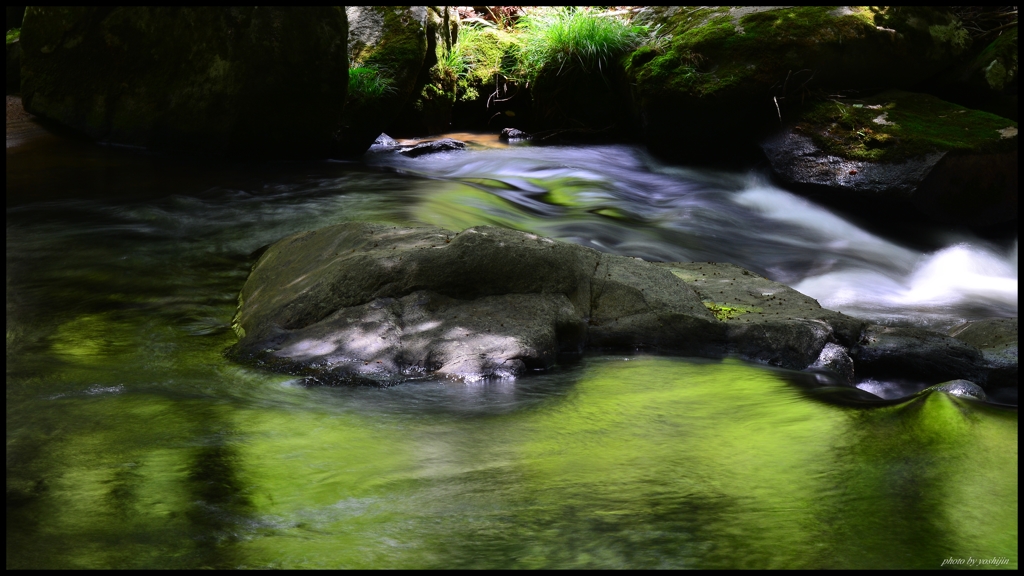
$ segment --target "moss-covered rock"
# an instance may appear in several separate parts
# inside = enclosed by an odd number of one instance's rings
[[[813,89],[846,90],[876,90],[882,88],[907,88],[950,66],[963,54],[962,37],[955,33],[956,19],[942,10],[905,10],[880,14],[866,7],[650,7],[638,16],[638,21],[656,28],[663,41],[657,45],[644,47],[632,54],[627,68],[634,91],[634,108],[648,145],[656,152],[716,156],[750,142],[751,136],[775,126]]]
[[[387,84],[387,89],[380,94],[367,95],[352,91],[347,102],[344,118],[345,126],[338,153],[348,156],[360,155],[368,149],[378,135],[390,129],[398,115],[414,93],[428,50],[428,8],[421,6],[350,6],[346,8],[350,24],[349,48],[351,68],[371,70],[381,75]]]
[[[31,7],[26,11],[21,40],[24,51],[21,84],[24,105],[27,111],[82,132],[95,139],[134,145],[201,152],[301,156],[328,156],[340,125],[347,85],[346,16],[341,8],[169,8],[137,7],[67,8]]]
[[[402,110],[396,122],[396,131],[413,134],[436,134],[449,130],[452,122],[452,109],[456,99],[457,83],[467,70],[465,60],[458,45],[460,27],[458,14],[454,7],[427,7],[426,31],[427,51],[410,100]]]
[[[532,101],[527,83],[518,77],[520,41],[514,34],[500,28],[464,27],[460,32],[457,48],[466,66],[465,72],[457,79],[453,123],[455,127],[463,129],[486,129],[497,130],[507,127],[527,127],[531,122]]]
[[[996,224],[1017,218],[1017,123],[999,116],[961,107],[928,95],[893,91],[860,100],[827,100],[807,107],[795,117],[794,123],[761,144],[776,174],[786,183],[800,187],[824,187],[832,197],[862,202],[867,199],[910,205],[935,220],[980,225]]]

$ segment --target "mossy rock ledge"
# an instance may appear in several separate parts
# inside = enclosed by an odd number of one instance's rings
[[[662,40],[640,48],[627,58],[626,68],[633,94],[633,112],[651,151],[681,160],[720,160],[745,151],[788,116],[808,94],[821,90],[872,91],[888,88],[907,89],[964,59],[964,48],[957,35],[949,33],[959,23],[952,14],[941,9],[899,8],[881,12],[871,7],[684,7],[650,6],[639,13],[634,22],[652,27]]]
[[[763,141],[762,147],[777,177],[798,190],[805,190],[820,200],[873,205],[878,212],[899,211],[911,216],[920,214],[939,222],[984,226],[1010,222],[1017,219],[1017,123],[989,113],[970,110],[925,94],[891,91],[861,100],[828,100],[806,107],[791,125]]]
[[[341,120],[348,82],[347,23],[345,12],[340,7],[297,8],[29,7],[25,14],[20,42],[22,47],[21,89],[25,110],[37,116],[63,125],[97,140],[155,148],[204,153],[312,157],[329,157]]]
[[[991,388],[988,376],[993,368],[974,345],[926,330],[892,336],[881,328],[821,307],[814,299],[729,263],[652,263],[512,230],[483,226],[458,232],[430,227],[405,228],[371,223],[350,222],[290,236],[271,245],[256,262],[240,294],[233,326],[240,340],[228,353],[235,359],[323,383],[390,383],[423,376],[444,376],[472,381],[492,377],[515,377],[552,367],[560,354],[578,354],[586,350],[613,352],[643,351],[714,358],[733,355],[774,366],[832,371],[839,382],[854,383],[857,357],[866,358],[866,371],[877,378],[895,370],[905,378],[902,348],[889,342],[896,336],[916,343],[912,349],[924,385],[962,378]]]

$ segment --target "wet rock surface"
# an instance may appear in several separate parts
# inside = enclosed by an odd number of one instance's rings
[[[318,382],[390,382],[432,374],[471,380],[518,376],[553,366],[560,354],[578,354],[586,350],[613,352],[647,351],[714,358],[732,355],[775,366],[832,373],[837,383],[848,386],[860,378],[903,378],[925,383],[965,379],[989,389],[1009,386],[1004,375],[1016,368],[1016,354],[988,357],[971,342],[923,329],[875,326],[821,307],[816,301],[787,287],[728,263],[656,263],[603,253],[527,233],[484,226],[457,233],[439,228],[409,228],[352,222],[290,236],[270,246],[255,265],[242,291],[234,325],[240,339],[231,356],[283,372],[305,375]],[[1009,323],[1000,321],[961,328],[963,337],[997,350],[1009,350]]]
[[[503,128],[499,135],[499,140],[504,142],[528,140],[531,139],[531,135],[521,130],[513,128]]]
[[[450,138],[445,138],[423,143],[401,151],[401,154],[411,157],[418,157],[423,155],[447,151],[462,150],[466,149],[466,143]]]
[[[984,367],[983,356],[977,348],[954,338],[925,329],[909,327],[891,327],[872,325],[863,330],[860,342],[850,350],[859,376],[891,377],[938,381],[957,379],[966,379],[977,382],[984,382],[987,372]]]
[[[987,400],[987,396],[984,390],[976,384],[968,380],[960,379],[942,383],[929,388],[930,390],[942,392],[955,396],[965,398],[982,401]]]
[[[727,327],[728,336],[740,355],[751,360],[788,368],[803,369],[816,360],[826,343],[831,341],[847,347],[856,342],[864,322],[837,312],[822,308],[815,300],[790,288],[734,265],[724,263],[697,262],[693,263],[659,263],[655,265],[668,269],[694,289],[704,303]]]
[[[808,369],[826,370],[837,376],[841,384],[851,385],[856,382],[854,364],[848,353],[848,349],[840,345],[830,342],[825,345],[815,362]]]

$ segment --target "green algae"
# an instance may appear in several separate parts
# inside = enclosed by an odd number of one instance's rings
[[[752,312],[759,313],[764,311],[759,307],[751,307],[739,305],[707,301],[703,301],[704,306],[707,307],[716,318],[721,321],[727,321]]]
[[[413,384],[388,390],[311,388],[281,385],[287,380],[237,368],[204,367],[224,384],[215,397],[176,394],[135,385],[129,393],[109,392],[51,401],[47,417],[62,421],[60,440],[37,438],[36,469],[46,475],[45,489],[36,489],[21,467],[8,481],[8,492],[23,496],[8,513],[14,521],[40,511],[15,538],[8,565],[76,567],[477,568],[925,568],[967,547],[975,557],[1005,557],[1007,568],[1017,566],[1017,416],[935,392],[895,406],[862,410],[814,401],[780,374],[736,361],[713,362],[638,356],[590,358],[557,383]],[[494,401],[514,390],[534,399],[506,410],[474,409],[472,402]],[[21,414],[9,421],[15,453],[25,449]],[[462,400],[461,406],[434,406],[438,393]],[[192,374],[199,386],[204,370]]]

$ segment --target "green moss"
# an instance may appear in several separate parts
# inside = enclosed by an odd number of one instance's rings
[[[929,32],[934,40],[938,43],[948,43],[953,49],[955,53],[960,53],[967,49],[971,43],[971,38],[968,32],[958,20],[945,25],[933,25],[929,27]]]
[[[757,307],[749,307],[740,305],[721,303],[709,301],[702,302],[717,319],[721,321],[727,321],[747,313],[756,312],[762,312],[764,309]]]
[[[420,23],[409,17],[408,10],[403,7],[378,7],[374,8],[384,21],[383,30],[391,32],[382,37],[375,50],[366,56],[360,64],[367,67],[374,67],[381,70],[403,69],[414,63],[418,64],[422,63],[426,42]]]
[[[6,34],[6,44],[12,44],[20,39],[20,28],[13,28],[15,29],[8,30]]]
[[[681,22],[672,31],[671,47],[652,59],[649,47],[638,50],[629,59],[631,72],[645,91],[679,93],[700,97],[710,96],[751,81],[757,84],[770,85],[785,77],[788,71],[801,68],[788,60],[799,57],[793,52],[794,48],[812,49],[818,44],[846,37],[858,37],[875,30],[872,12],[866,9],[850,9],[839,11],[832,7],[804,7],[748,13],[732,13],[724,7],[687,11],[685,19],[678,15],[673,21]]]
[[[512,73],[507,61],[511,58],[514,62],[519,46],[519,41],[514,35],[500,29],[478,28],[467,27],[460,30],[455,49],[462,55],[466,64],[468,80],[472,82],[493,82],[494,74],[500,72]]]
[[[889,92],[859,103],[828,101],[816,104],[803,114],[796,129],[812,138],[817,145],[830,154],[855,160],[895,162],[931,152],[954,151],[982,153],[1011,151],[1016,149],[1016,137],[1007,137],[1007,127],[1016,129],[1017,123],[989,113],[964,108],[928,95],[899,92]]]

